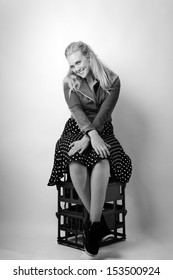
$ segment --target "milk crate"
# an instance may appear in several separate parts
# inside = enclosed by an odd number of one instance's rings
[[[57,186],[58,196],[58,202],[56,215],[58,219],[58,233],[57,240],[58,244],[65,245],[78,249],[84,250],[84,237],[83,232],[85,220],[87,219],[87,212],[74,188],[72,183],[69,178],[65,175],[63,181],[58,182]],[[127,213],[125,206],[125,190],[126,184],[122,184],[118,182],[112,182],[111,179],[108,184],[105,202],[103,210],[103,214],[106,222],[108,226],[112,232],[114,236],[113,240],[103,242],[99,245],[103,246],[121,241],[125,241],[126,239],[125,217]]]

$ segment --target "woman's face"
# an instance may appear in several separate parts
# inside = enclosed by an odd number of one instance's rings
[[[82,51],[76,51],[76,52],[72,54],[67,57],[67,60],[71,69],[74,73],[82,78],[86,78],[87,76],[90,72],[90,62],[88,57],[84,56],[81,52]]]

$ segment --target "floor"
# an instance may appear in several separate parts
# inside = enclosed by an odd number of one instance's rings
[[[34,260],[67,260],[89,260],[87,259],[106,260],[116,259],[125,260],[145,260],[149,259],[166,260],[173,259],[173,243],[169,240],[164,241],[154,240],[146,236],[129,233],[126,241],[121,242],[100,248],[99,253],[95,258],[91,258],[83,251],[60,245],[56,243],[56,225],[36,225],[31,228],[31,227],[24,225],[14,225],[8,228],[8,226],[1,228],[0,247],[0,260],[25,260],[29,259]]]

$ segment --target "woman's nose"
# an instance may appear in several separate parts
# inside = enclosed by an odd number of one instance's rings
[[[75,66],[75,71],[76,73],[80,71],[80,66],[75,65],[77,66]]]

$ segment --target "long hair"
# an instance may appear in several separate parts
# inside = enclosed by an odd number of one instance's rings
[[[113,82],[114,82],[116,76],[113,71],[106,67],[97,56],[91,48],[91,47],[81,41],[77,41],[79,42],[73,42],[70,44],[68,46],[65,51],[65,56],[66,58],[77,51],[81,51],[81,53],[85,56],[89,56],[90,58],[90,64],[91,70],[94,76],[100,83],[100,85],[104,90],[109,91]],[[80,80],[81,79],[77,77],[69,67],[68,77],[72,79],[74,83],[78,84]]]

